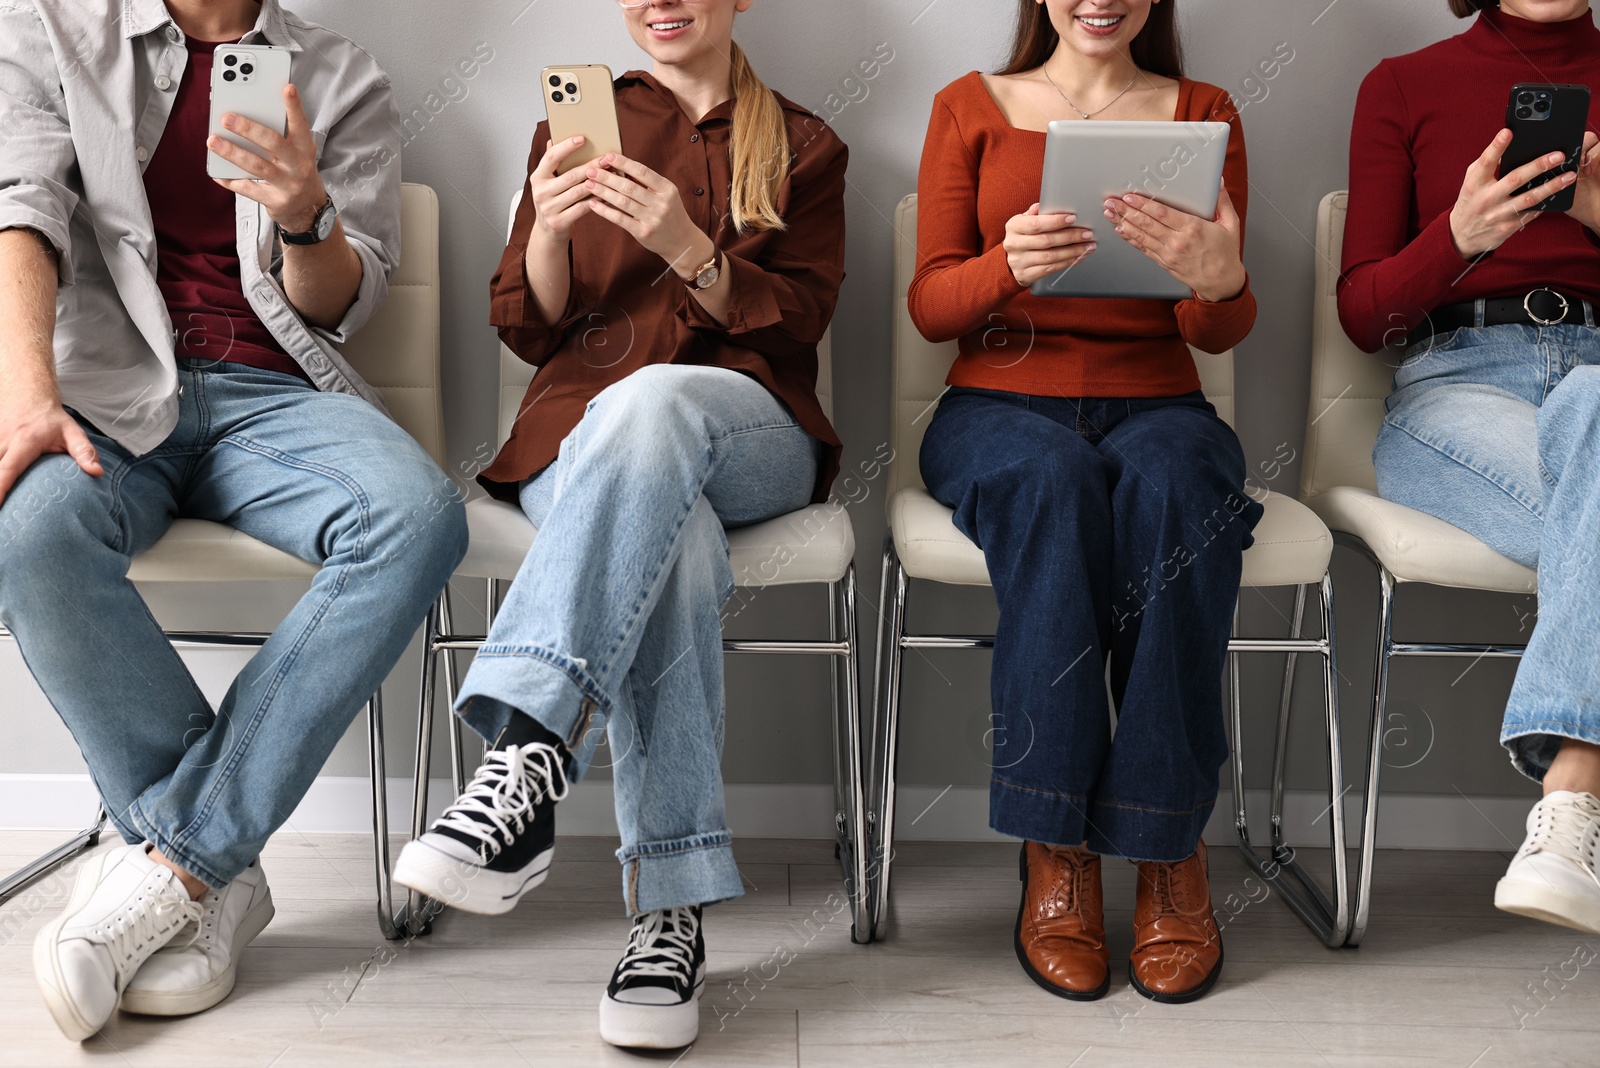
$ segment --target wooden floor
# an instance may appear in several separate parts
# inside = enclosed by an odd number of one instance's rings
[[[64,903],[71,876],[47,878],[0,910],[0,1065],[232,1066],[359,1065],[581,1066],[586,1065],[868,1066],[997,1065],[1455,1066],[1600,1065],[1600,938],[1498,914],[1491,891],[1508,858],[1500,853],[1380,853],[1371,930],[1360,950],[1326,951],[1247,871],[1232,848],[1212,852],[1213,900],[1238,912],[1225,925],[1226,968],[1214,993],[1194,1005],[1158,1006],[1132,993],[1114,962],[1112,994],[1091,1005],[1066,1002],[1040,991],[1021,973],[1011,946],[1019,889],[1011,846],[907,843],[895,867],[895,910],[886,942],[851,945],[829,843],[745,840],[735,846],[748,884],[745,897],[707,913],[710,970],[698,1044],[687,1051],[641,1056],[607,1048],[596,1035],[596,1003],[626,938],[617,865],[603,839],[561,839],[550,880],[513,914],[496,920],[448,912],[429,937],[389,944],[379,937],[371,906],[370,844],[360,837],[281,835],[264,856],[278,917],[243,958],[238,988],[228,1002],[198,1017],[164,1021],[122,1015],[81,1047],[58,1034],[34,986],[30,956],[33,935]],[[1131,942],[1132,873],[1126,863],[1107,862],[1106,891],[1112,960],[1125,959]],[[54,843],[51,834],[0,832],[0,870],[13,870]]]

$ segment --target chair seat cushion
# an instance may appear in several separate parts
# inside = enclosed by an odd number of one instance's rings
[[[964,585],[988,585],[990,581],[982,552],[953,525],[953,512],[933,499],[925,489],[915,488],[902,491],[890,502],[889,516],[898,554],[910,577]],[[1255,545],[1244,554],[1243,587],[1309,584],[1322,581],[1332,550],[1332,537],[1320,519],[1297,500],[1271,493],[1264,501],[1265,512],[1255,531]]]
[[[1358,536],[1399,582],[1421,582],[1443,586],[1513,593],[1536,593],[1537,571],[1505,557],[1466,532],[1431,515],[1386,500],[1368,490],[1354,487],[1336,487],[1307,501],[1332,530]]]
[[[270,546],[226,525],[202,520],[178,519],[157,543],[133,561],[128,577],[134,582],[192,582],[207,583],[253,581],[309,581],[317,574],[319,567]]]
[[[735,583],[741,587],[835,582],[844,577],[855,552],[853,529],[845,507],[833,504],[813,505],[790,514],[727,532]],[[467,577],[513,580],[538,532],[516,505],[486,497],[467,502],[470,537],[469,552],[456,574]]]

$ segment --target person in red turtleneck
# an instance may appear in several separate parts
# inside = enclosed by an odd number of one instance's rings
[[[1373,455],[1381,496],[1451,522],[1515,561],[1539,568],[1539,615],[1507,705],[1501,737],[1519,771],[1543,783],[1544,796],[1529,815],[1528,837],[1495,891],[1499,909],[1600,933],[1600,610],[1600,329],[1600,141],[1592,112],[1578,173],[1550,173],[1564,161],[1559,152],[1498,177],[1511,134],[1502,128],[1510,90],[1518,83],[1581,84],[1600,91],[1600,35],[1588,0],[1449,0],[1458,17],[1478,16],[1467,32],[1409,55],[1382,61],[1361,86],[1352,133],[1350,194],[1339,296],[1340,319],[1352,339],[1367,351],[1396,346],[1403,356]],[[1545,199],[1576,187],[1571,210],[1532,211]]]

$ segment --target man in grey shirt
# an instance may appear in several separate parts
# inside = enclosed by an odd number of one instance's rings
[[[271,920],[273,905],[257,856],[293,810],[358,709],[386,675],[465,551],[466,529],[458,492],[418,445],[393,423],[337,350],[381,305],[399,252],[399,129],[389,80],[372,58],[336,33],[302,22],[272,0],[0,0],[0,619],[77,741],[125,846],[87,859],[65,912],[40,933],[33,956],[41,992],[62,1031],[80,1041],[100,1029],[116,1009],[174,1016],[208,1009],[231,992],[239,952]],[[310,589],[213,710],[126,577],[131,559],[157,541],[178,515],[221,522],[322,567]],[[210,135],[209,90],[219,42],[287,49],[292,65],[283,132],[231,115],[223,125],[255,150]],[[206,178],[208,153],[238,164],[251,180]],[[224,79],[249,59],[223,49]]]

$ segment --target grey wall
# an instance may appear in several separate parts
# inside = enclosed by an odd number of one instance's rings
[[[402,112],[435,111],[405,149],[405,178],[438,189],[444,221],[446,408],[453,457],[464,462],[493,435],[496,340],[487,325],[486,283],[501,250],[507,199],[521,182],[529,139],[540,114],[535,73],[548,63],[605,62],[619,72],[648,62],[628,39],[613,4],[600,0],[388,0],[382,3],[299,0],[297,10],[361,41],[393,74]],[[1238,350],[1239,428],[1253,469],[1286,443],[1298,451],[1305,423],[1315,210],[1324,192],[1345,186],[1350,115],[1359,79],[1381,58],[1420,47],[1463,28],[1438,0],[1180,0],[1191,76],[1223,86],[1243,99],[1253,181],[1246,257],[1262,311],[1254,333]],[[828,117],[851,148],[848,276],[834,325],[838,424],[854,464],[886,441],[891,294],[891,223],[896,202],[912,189],[932,94],[970,69],[993,67],[1001,58],[1014,6],[1011,0],[760,0],[740,22],[737,35],[770,85]],[[1449,662],[1406,664],[1394,680],[1386,781],[1395,790],[1453,795],[1528,793],[1494,740],[1512,669],[1506,664]],[[796,658],[735,658],[730,661],[727,778],[736,782],[828,782],[825,669]],[[902,782],[938,785],[986,782],[987,654],[957,653],[909,660]],[[70,771],[80,767],[72,747],[10,647],[0,648],[0,674],[12,701],[0,772]],[[1405,591],[1399,631],[1486,641],[1515,638],[1532,599]],[[1349,744],[1361,742],[1375,597],[1371,569],[1342,552],[1336,557]],[[913,624],[965,632],[993,625],[994,608],[987,591],[914,590]],[[785,634],[823,625],[816,596],[769,590],[729,628],[738,634]],[[868,635],[876,620],[877,552],[883,529],[881,491],[854,506]],[[1251,724],[1247,744],[1263,753],[1281,666],[1267,658],[1245,669]],[[1250,591],[1243,602],[1245,625],[1258,633],[1283,633],[1289,602]],[[1294,740],[1297,764],[1315,767],[1316,672],[1306,672],[1296,700],[1307,725]],[[390,686],[392,752],[403,755],[414,668],[408,659]],[[485,43],[495,56],[471,82],[460,82],[451,69]],[[1295,57],[1270,83],[1254,77],[1256,66],[1286,42]],[[864,86],[850,75],[882,43],[895,57]],[[361,751],[347,738],[329,771],[360,775]],[[239,603],[234,597],[204,606],[180,594],[162,604],[174,614]],[[1299,467],[1290,464],[1268,482],[1277,491],[1294,492]],[[209,653],[208,678],[225,679],[228,662]]]

